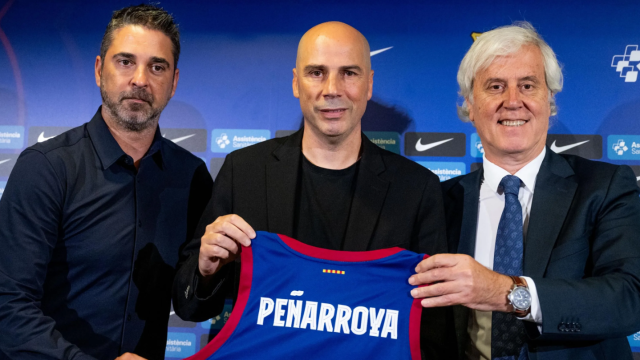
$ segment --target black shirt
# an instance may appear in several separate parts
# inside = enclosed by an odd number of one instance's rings
[[[359,160],[348,168],[337,170],[321,168],[313,164],[302,155],[302,161],[299,191],[294,234],[295,238],[310,245],[327,249],[342,250],[351,207],[359,164]]]
[[[132,158],[123,152],[105,124],[100,109],[90,122],[25,150],[20,156],[13,170],[0,203],[0,326],[0,354],[12,359],[28,358],[69,359],[113,359],[125,352],[133,352],[150,359],[164,358],[171,287],[180,247],[192,236],[198,220],[211,194],[212,181],[203,161],[162,137],[158,128],[148,153],[141,160],[137,171]]]

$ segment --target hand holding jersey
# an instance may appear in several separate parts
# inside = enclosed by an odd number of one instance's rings
[[[460,304],[473,309],[485,311],[500,311],[507,312],[511,310],[505,295],[513,283],[509,277],[490,270],[485,267],[468,255],[454,254],[439,254],[428,258],[419,263],[416,267],[417,274],[410,277],[409,284],[416,285],[431,284],[433,285],[416,288],[411,293],[414,298],[424,298],[421,303],[423,307],[435,307],[455,305]]]
[[[247,246],[251,246],[251,239],[255,238],[256,234],[253,228],[240,216],[233,214],[218,217],[215,221],[207,226],[205,234],[201,237],[201,245],[199,255],[199,271],[205,283],[219,270],[225,265],[235,260],[240,251],[239,245]]]

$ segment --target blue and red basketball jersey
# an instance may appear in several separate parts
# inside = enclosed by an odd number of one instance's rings
[[[230,359],[289,359],[298,358],[307,360],[339,358],[344,359],[420,359],[419,339],[421,310],[420,301],[412,298],[409,292],[415,287],[408,284],[409,277],[414,274],[416,265],[427,256],[398,248],[361,252],[333,251],[310,246],[288,237],[266,232],[258,232],[251,246],[241,248],[241,276],[237,301],[228,321],[218,335],[206,347],[188,359],[197,360]]]

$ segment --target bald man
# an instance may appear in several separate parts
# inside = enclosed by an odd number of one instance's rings
[[[174,285],[174,309],[181,318],[192,321],[203,321],[222,312],[225,297],[238,279],[234,266],[239,250],[239,243],[249,247],[257,229],[286,235],[313,246],[334,250],[357,251],[373,250],[397,246],[422,253],[434,254],[446,251],[442,197],[438,178],[427,169],[403,157],[377,147],[364,136],[361,129],[361,120],[372,93],[373,79],[368,42],[363,35],[351,26],[337,22],[327,22],[310,29],[300,40],[293,76],[293,95],[299,99],[304,119],[304,127],[291,136],[269,140],[234,152],[227,156],[214,185],[213,196],[196,232],[197,237],[183,252],[183,258]],[[430,309],[429,322],[436,335],[423,330],[423,349],[432,359],[441,357],[443,316],[440,309]]]

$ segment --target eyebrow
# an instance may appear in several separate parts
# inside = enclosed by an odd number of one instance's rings
[[[344,66],[340,67],[340,70],[344,71],[347,70],[353,70],[357,71],[362,72],[362,68],[360,66],[356,65],[347,65],[349,66]]]
[[[136,57],[133,54],[124,52],[120,52],[120,53],[115,54],[114,53],[113,58],[119,57],[123,57],[129,59],[133,59]]]
[[[310,65],[305,66],[304,71],[305,73],[314,70],[323,69],[327,68],[323,65],[310,64]]]
[[[165,58],[153,56],[152,58],[151,56],[151,63],[160,63],[165,65],[170,68],[172,66],[171,65]],[[122,57],[128,59],[135,59],[136,57],[134,54],[125,52],[121,52],[116,54],[115,55],[114,53],[113,58]]]
[[[164,64],[169,68],[171,68],[171,64],[165,59],[161,57],[155,57],[155,56],[151,58],[151,62],[154,63],[160,63]]]
[[[527,81],[531,81],[535,83],[539,83],[540,81],[537,76],[529,75],[531,76],[526,76],[518,79],[518,82]],[[485,81],[484,84],[486,86],[491,83],[494,82],[506,83],[507,82],[505,79],[501,78],[497,78],[493,77],[495,78],[490,78]]]
[[[326,69],[326,65],[321,65],[312,64],[305,66],[304,71],[304,72],[308,72],[313,70]],[[358,71],[362,72],[362,68],[358,65],[345,65],[347,66],[343,66],[339,67],[339,70],[342,71],[350,70],[354,71]]]

